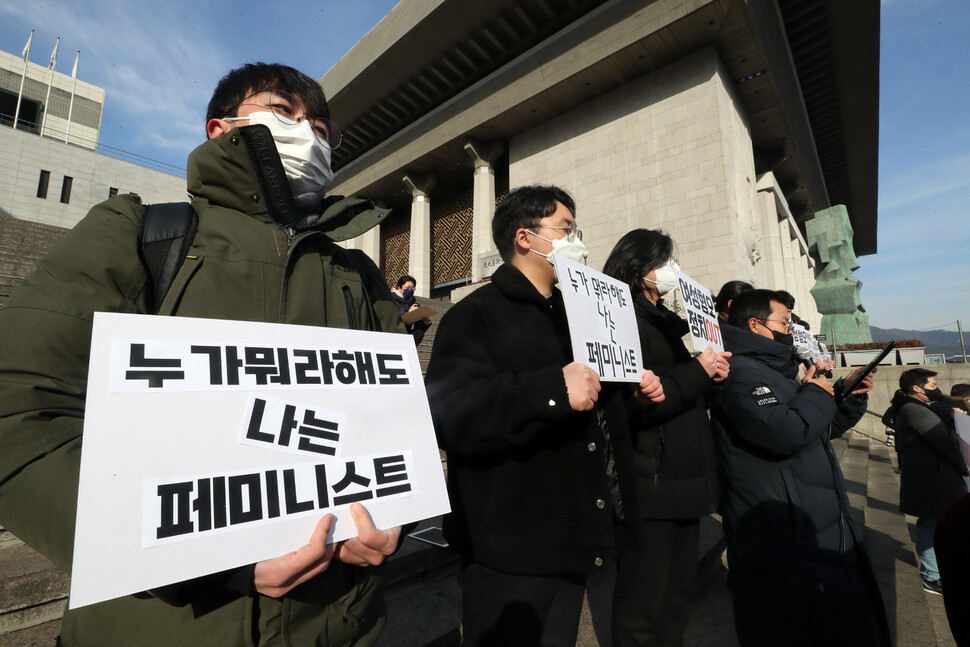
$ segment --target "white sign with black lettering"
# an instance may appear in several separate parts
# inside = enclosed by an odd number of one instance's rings
[[[793,346],[796,348],[806,348],[810,351],[813,360],[821,359],[821,352],[817,340],[813,337],[809,331],[799,324],[791,324],[791,333],[793,337]]]
[[[724,351],[719,321],[715,310],[714,301],[709,290],[695,281],[678,269],[674,269],[684,304],[691,335],[693,348],[697,352],[701,352],[704,348],[709,347],[719,353]]]
[[[329,541],[341,541],[357,534],[348,506],[361,501],[378,527],[387,528],[449,512],[448,499],[416,349],[410,336],[306,326],[170,317],[95,313],[81,462],[70,606],[74,608],[284,555],[307,543],[319,518],[330,512],[336,516]]]
[[[566,309],[574,360],[593,368],[603,381],[640,383],[642,362],[637,324],[630,291],[627,285],[589,267],[554,254],[556,272]]]

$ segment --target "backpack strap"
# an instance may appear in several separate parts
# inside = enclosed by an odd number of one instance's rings
[[[140,234],[140,251],[142,260],[152,280],[152,291],[150,297],[153,314],[158,313],[165,298],[193,242],[198,226],[198,217],[190,203],[182,202],[146,205],[142,208],[142,226]]]

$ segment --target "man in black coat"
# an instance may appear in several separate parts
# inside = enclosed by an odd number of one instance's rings
[[[896,432],[895,445],[899,460],[900,474],[900,511],[918,517],[915,529],[916,545],[924,589],[931,593],[942,594],[942,587],[934,549],[934,537],[937,521],[948,505],[968,492],[963,476],[969,473],[960,449],[952,421],[957,409],[957,404],[945,397],[937,386],[934,371],[917,368],[902,372],[899,381],[900,388],[893,397],[892,406]]]
[[[428,393],[440,446],[447,451],[449,492],[453,511],[445,520],[445,535],[462,556],[463,635],[465,645],[575,645],[587,577],[612,563],[615,547],[614,525],[631,533],[636,521],[636,502],[622,388],[602,389],[596,372],[573,360],[563,300],[557,287],[551,257],[553,251],[579,261],[584,251],[576,225],[573,198],[557,187],[531,186],[513,190],[497,209],[493,221],[493,239],[505,263],[491,276],[491,281],[452,307],[440,323],[426,377]],[[660,382],[646,370],[637,395],[657,402],[663,399]]]
[[[832,396],[841,384],[832,385],[811,366],[800,384],[795,380],[800,368],[793,351],[786,306],[773,291],[755,290],[740,295],[732,302],[728,326],[721,327],[727,351],[733,352],[727,388],[715,393],[712,420],[719,455],[720,503],[727,546],[737,634],[742,645],[839,645],[890,645],[887,619],[858,528],[852,522],[842,474],[829,440],[843,433],[864,415],[871,377],[839,405]]]

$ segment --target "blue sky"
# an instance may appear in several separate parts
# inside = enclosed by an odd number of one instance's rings
[[[291,5],[246,0],[203,2],[183,0],[137,3],[126,0],[52,0],[41,3],[0,0],[0,49],[19,53],[31,29],[35,29],[31,61],[46,65],[57,35],[61,37],[57,70],[70,74],[75,50],[82,50],[78,77],[107,90],[101,143],[182,167],[188,152],[202,141],[205,106],[217,79],[227,70],[245,61],[277,61],[297,67],[317,79],[395,5],[397,0],[328,0]],[[954,331],[957,318],[970,330],[970,71],[970,4],[965,0],[882,0],[878,254],[861,257],[857,276],[864,284],[861,295],[873,326],[919,329],[943,327]]]

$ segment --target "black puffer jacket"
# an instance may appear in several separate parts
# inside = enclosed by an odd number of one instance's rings
[[[900,474],[900,511],[919,517],[937,519],[951,502],[967,493],[967,487],[962,475],[967,472],[967,466],[960,451],[955,432],[941,415],[952,418],[952,407],[945,404],[940,408],[928,405],[897,390],[892,402],[895,419],[896,431],[895,447],[899,458]]]
[[[699,362],[692,358],[681,337],[689,331],[687,323],[661,304],[655,306],[641,294],[635,294],[634,302],[644,367],[659,375],[666,396],[663,402],[647,407],[634,398],[630,400],[629,411],[634,441],[634,457],[641,514],[647,519],[684,519],[697,518],[714,511],[717,500],[716,456],[713,436],[707,413],[707,398],[713,390],[713,382]]]
[[[843,433],[864,415],[866,398],[849,397],[838,407],[831,395],[815,384],[800,385],[794,380],[799,368],[791,348],[769,339],[731,326],[723,326],[726,350],[732,352],[730,381],[726,388],[716,394],[711,417],[718,445],[722,491],[720,505],[732,568],[743,565],[773,577],[776,569],[803,569],[809,578],[815,560],[836,561],[859,540],[860,534],[852,524],[842,474],[828,440]]]

